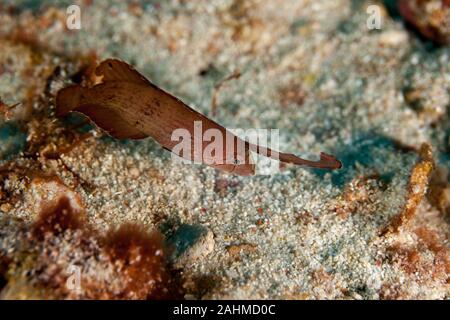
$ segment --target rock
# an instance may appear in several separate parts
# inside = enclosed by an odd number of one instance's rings
[[[194,225],[182,224],[175,232],[175,233],[168,238],[167,243],[169,247],[173,248],[173,252],[170,260],[175,268],[181,268],[191,264],[200,259],[205,257],[213,251],[215,243],[212,231],[200,225]]]
[[[392,31],[388,31],[381,33],[379,40],[381,45],[383,46],[390,47],[397,47],[405,43],[408,39],[408,35],[404,31],[390,30]]]

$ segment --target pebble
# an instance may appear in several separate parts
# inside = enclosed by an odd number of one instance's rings
[[[406,32],[402,31],[394,30],[390,31],[386,31],[382,33],[381,33],[379,41],[382,46],[395,47],[402,45],[408,40],[408,36]]]
[[[214,235],[212,231],[205,227],[200,225],[194,225],[182,224],[173,235],[168,238],[167,242],[169,246],[174,249],[171,259],[174,267],[177,268],[181,268],[191,264],[198,260],[204,258],[213,251],[215,244]]]

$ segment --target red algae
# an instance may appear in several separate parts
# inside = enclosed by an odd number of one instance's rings
[[[110,231],[105,236],[88,224],[85,209],[80,209],[66,193],[62,192],[51,199],[47,200],[42,204],[36,220],[29,226],[21,225],[20,231],[13,237],[22,244],[13,252],[0,252],[0,272],[5,288],[1,293],[4,298],[32,297],[46,299],[178,299],[183,297],[182,287],[174,272],[170,270],[167,262],[163,236],[158,231],[148,232],[143,227],[128,223]],[[73,288],[67,284],[77,276],[77,287]]]
[[[105,239],[106,250],[109,254],[114,265],[118,267],[126,282],[125,290],[116,297],[122,299],[164,299],[180,297],[181,291],[176,288],[176,284],[170,275],[165,262],[166,254],[166,250],[163,243],[163,238],[161,234],[155,231],[150,233],[146,232],[144,228],[134,224],[123,224],[118,230],[109,232]]]

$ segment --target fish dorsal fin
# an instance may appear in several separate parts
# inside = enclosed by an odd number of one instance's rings
[[[148,80],[131,66],[127,63],[116,59],[107,59],[102,62],[96,67],[95,71],[95,75],[102,78],[102,82],[113,81],[123,81],[132,82],[138,84],[151,85],[150,81]]]

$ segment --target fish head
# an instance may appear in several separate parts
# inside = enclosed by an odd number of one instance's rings
[[[214,165],[215,168],[223,171],[242,176],[251,176],[255,174],[255,165],[250,152],[249,148],[247,146],[241,150],[235,150],[234,152],[227,155],[225,163],[219,164]]]
[[[255,174],[255,165],[253,164],[218,164],[211,166],[218,170],[242,176],[251,176]]]

